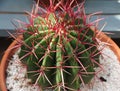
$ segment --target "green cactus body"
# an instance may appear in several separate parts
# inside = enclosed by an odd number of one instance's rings
[[[99,56],[91,57],[92,52],[95,51],[95,53],[99,53],[98,52],[96,45],[97,44],[95,40],[93,40],[95,34],[94,33],[90,28],[89,26],[85,26],[83,23],[83,18],[79,18],[75,17],[75,18],[71,17],[69,13],[63,13],[62,11],[62,15],[57,16],[57,14],[55,13],[51,13],[47,14],[47,17],[37,16],[39,17],[34,18],[34,24],[28,27],[26,31],[24,32],[23,37],[23,45],[21,46],[21,50],[19,56],[20,57],[22,62],[27,65],[27,77],[31,79],[33,83],[38,84],[39,84],[42,89],[49,87],[53,88],[56,91],[61,91],[65,90],[69,91],[74,90],[72,91],[77,91],[80,89],[80,85],[89,83],[90,81],[93,77],[95,72],[94,68],[99,66],[93,61],[92,62],[93,58],[97,63],[99,63],[99,59],[98,61]]]

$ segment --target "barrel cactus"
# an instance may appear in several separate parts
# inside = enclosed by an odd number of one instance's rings
[[[58,3],[54,5],[54,0],[50,0],[50,5],[49,7],[45,7],[45,10],[43,10],[37,6],[36,7],[34,11],[30,14],[30,23],[26,25],[25,31],[23,33],[23,38],[21,48],[19,55],[21,62],[27,66],[27,76],[30,80],[31,78],[32,83],[36,85],[37,83],[40,87],[42,91],[43,90],[47,88],[51,88],[55,91],[79,91],[80,89],[80,85],[82,84],[84,85],[89,83],[92,78],[96,75],[95,70],[96,67],[100,66],[99,59],[100,52],[97,47],[98,44],[96,38],[96,33],[91,29],[92,23],[87,23],[87,16],[85,15],[84,8],[84,4],[82,3],[75,8],[71,6],[74,1],[76,0],[72,0],[71,2],[62,3],[63,0],[58,1]]]

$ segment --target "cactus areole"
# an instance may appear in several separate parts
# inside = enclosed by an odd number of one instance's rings
[[[92,78],[96,75],[95,68],[101,65],[99,63],[99,58],[100,52],[97,48],[98,44],[95,37],[96,35],[90,27],[94,25],[91,23],[87,23],[87,16],[85,15],[84,8],[84,3],[82,3],[78,5],[76,1],[77,8],[71,7],[72,3],[76,0],[71,0],[71,2],[62,3],[62,0],[60,1],[56,4],[51,0],[50,1],[50,5],[49,7],[45,7],[45,10],[39,8],[37,4],[36,7],[30,14],[29,24],[27,24],[26,29],[23,33],[23,38],[21,48],[19,55],[20,59],[27,67],[27,77],[31,79],[32,83],[40,86],[42,90],[46,89],[47,88],[51,88],[55,91],[79,91],[80,89],[80,84],[84,85],[89,83]]]

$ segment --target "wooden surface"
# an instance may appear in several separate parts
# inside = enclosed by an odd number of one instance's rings
[[[105,14],[120,14],[120,9],[119,11],[120,7],[120,0],[86,0],[86,12],[88,13],[101,11]]]
[[[0,0],[0,12],[5,12],[14,13],[12,12],[17,13],[24,13],[26,11],[31,11],[31,8],[33,4],[33,0]]]
[[[34,3],[33,0],[0,0],[0,37],[5,37],[10,35],[5,31],[13,32],[15,31],[15,27],[12,23],[12,22],[17,23],[15,20],[16,19],[20,20],[24,22],[28,22],[27,21],[26,11],[29,11],[30,12],[32,8]]]
[[[97,12],[102,12],[100,17],[105,19],[101,21],[99,25],[99,28],[103,27],[101,26],[104,25],[106,22],[106,25],[103,30],[103,31],[107,32],[105,31],[110,32],[115,34],[109,35],[113,38],[120,38],[120,0],[86,0],[85,7],[87,15],[88,14],[94,13]],[[92,20],[94,20],[96,16],[92,18],[94,19]]]
[[[103,18],[101,17],[105,18],[104,20],[100,22],[99,27],[100,28],[101,28],[103,24],[104,25],[105,22],[106,24],[106,25],[104,29],[102,30],[104,31],[111,32],[115,34],[111,35],[112,38],[120,38],[120,0],[86,0],[85,5],[85,9],[87,14],[93,13],[96,12],[101,11],[102,13],[100,17]],[[7,34],[6,30],[10,32],[14,32],[15,30],[15,26],[10,22],[15,22],[14,18],[15,19],[18,19],[22,21],[27,22],[27,17],[25,13],[27,11],[31,11],[32,7],[34,3],[33,0],[0,0],[0,35],[1,37],[5,37],[8,36],[8,32]],[[95,15],[92,19],[92,20],[96,19],[96,17]]]

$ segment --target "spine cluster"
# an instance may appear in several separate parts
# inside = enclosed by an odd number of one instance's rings
[[[84,85],[90,82],[90,81],[95,75],[96,74],[94,68],[99,66],[99,59],[100,51],[98,51],[97,46],[98,45],[95,37],[96,35],[94,31],[90,28],[91,26],[92,25],[87,23],[87,17],[84,12],[84,7],[83,3],[79,5],[74,9],[71,7],[72,3],[67,4],[69,3],[64,4],[63,5],[62,0],[55,4],[50,0],[50,6],[46,8],[46,12],[42,12],[41,9],[37,7],[38,13],[35,12],[31,14],[30,23],[27,27],[27,28],[23,34],[23,42],[19,56],[23,64],[27,65],[27,74],[28,78],[30,78],[34,84],[38,84],[42,88],[40,89],[51,88],[55,90],[53,91],[79,91],[80,89],[80,85],[82,84]],[[39,15],[40,10],[41,12]]]

